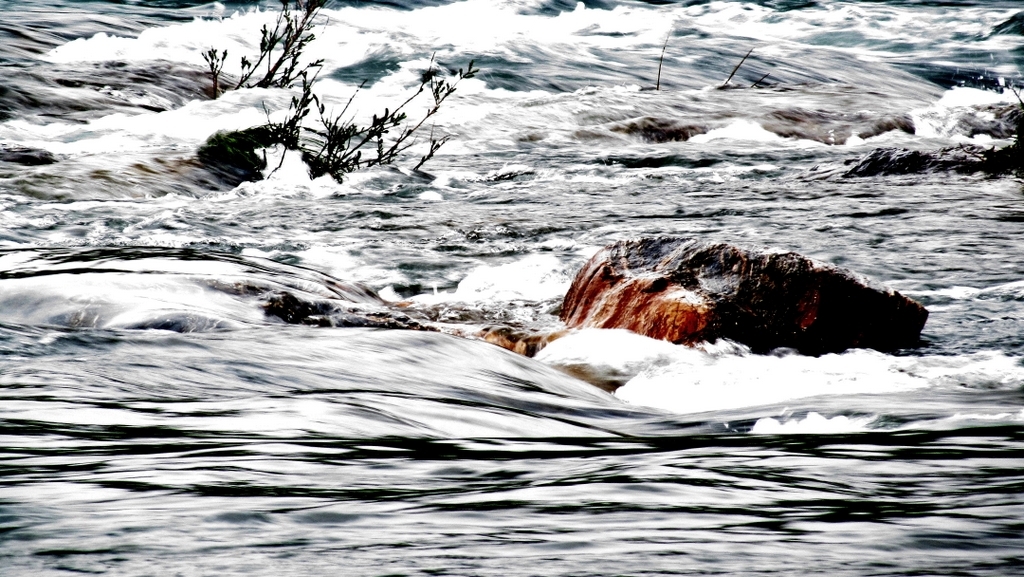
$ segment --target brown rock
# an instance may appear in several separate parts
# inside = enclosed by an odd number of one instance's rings
[[[567,331],[537,332],[518,330],[503,326],[490,326],[473,335],[486,341],[525,356],[532,357],[552,341],[566,335]]]
[[[623,328],[654,338],[689,344],[726,338],[746,344],[758,352],[786,346],[807,354],[824,354],[861,346],[885,351],[916,346],[928,314],[922,306],[895,291],[878,286],[849,271],[796,254],[747,250],[728,245],[677,238],[645,238],[618,242],[601,250],[580,270],[564,300],[560,318],[570,327]]]
[[[694,136],[708,132],[709,128],[703,125],[687,124],[673,120],[653,117],[643,117],[612,125],[610,130],[618,133],[638,136],[646,142],[658,143],[687,141]]]

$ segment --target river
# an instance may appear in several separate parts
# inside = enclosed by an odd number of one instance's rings
[[[246,129],[286,113],[293,91],[243,87],[210,100],[204,50],[228,50],[224,74],[237,78],[240,57],[257,53],[261,26],[273,23],[279,2],[7,0],[0,2],[0,574],[5,575],[655,575],[1024,575],[1024,191],[1018,177],[944,172],[851,177],[848,169],[875,148],[1005,147],[1024,61],[1024,14],[1018,1],[745,0],[715,1],[405,0],[331,3],[323,10],[304,58],[324,60],[315,87],[325,103],[361,122],[409,97],[426,71],[478,66],[432,118],[434,133],[452,138],[417,172],[426,136],[395,166],[311,179],[296,154],[271,149],[266,179],[238,184],[204,168],[195,152],[214,131]],[[690,349],[616,330],[583,330],[553,342],[532,359],[478,340],[434,332],[289,324],[267,313],[260,290],[332,300],[343,282],[359,283],[427,321],[471,329],[497,324],[530,331],[558,329],[557,310],[574,274],[599,248],[617,239],[668,234],[793,251],[854,270],[916,299],[931,312],[918,347],[888,353],[860,349],[812,358],[783,349],[760,355],[727,340]],[[575,366],[623,385],[609,393],[565,372]]]

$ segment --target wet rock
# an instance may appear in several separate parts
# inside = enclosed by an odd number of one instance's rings
[[[876,119],[858,127],[857,136],[862,139],[869,138],[893,131],[899,131],[909,134],[916,134],[916,128],[912,118],[908,115],[897,115],[893,116]]]
[[[289,324],[302,324],[325,327],[354,327],[417,330],[438,330],[430,326],[425,325],[400,312],[394,311],[384,307],[353,306],[343,301],[331,299],[319,299],[313,300],[300,297],[289,291],[275,291],[262,296],[262,305],[266,314],[280,319]]]
[[[704,125],[688,124],[669,119],[650,117],[642,117],[613,125],[610,130],[617,133],[638,137],[647,142],[657,143],[686,141],[694,136],[708,132],[709,128]]]
[[[314,281],[304,287],[296,285],[286,288],[277,283],[248,280],[231,282],[214,279],[204,282],[209,288],[234,296],[254,298],[267,316],[273,317],[290,324],[300,324],[325,327],[360,327],[417,330],[436,330],[427,319],[415,320],[408,314],[389,305],[370,289],[359,284],[345,282],[322,275],[313,274],[309,280]]]
[[[301,281],[292,279],[282,283],[251,279],[227,281],[219,279],[206,279],[203,284],[211,289],[235,296],[248,297],[258,297],[284,291],[279,287],[283,286],[309,294],[313,291],[325,298],[331,300],[337,299],[348,302],[371,306],[385,306],[385,301],[371,289],[358,283],[347,282],[307,269],[293,268],[287,271],[294,277],[298,277]],[[259,267],[251,261],[232,255],[218,255],[221,259],[245,264],[261,272],[276,273],[277,269],[265,266]],[[274,265],[281,266],[278,262]],[[282,282],[286,279],[281,277]]]
[[[124,325],[122,328],[130,330],[162,330],[183,333],[202,332],[227,328],[231,326],[229,322],[221,319],[191,312],[172,312],[152,318],[148,318]]]
[[[912,135],[917,131],[912,119],[906,115],[896,115],[882,116],[866,113],[848,113],[814,110],[792,109],[775,110],[768,114],[762,123],[764,129],[786,138],[796,138],[816,141],[832,145],[843,145],[853,136],[865,139],[892,131],[901,131]]]
[[[0,145],[0,162],[6,162],[28,166],[35,166],[52,164],[58,161],[56,157],[48,151],[18,146]]]
[[[242,182],[263,180],[262,172],[267,166],[267,158],[258,151],[277,144],[268,126],[259,126],[243,130],[213,133],[198,150],[196,156],[201,165],[224,181],[236,186]]]
[[[474,336],[522,355],[529,357],[533,357],[550,342],[568,334],[568,331],[561,331],[541,332],[517,329],[505,326],[492,326],[484,329]]]
[[[971,173],[986,170],[986,149],[975,146],[947,147],[936,151],[923,151],[900,148],[879,148],[850,163],[857,163],[843,175],[847,177],[860,177],[915,174],[953,171],[961,173]]]
[[[885,351],[916,346],[928,314],[922,306],[894,291],[873,284],[851,272],[792,253],[767,252],[680,238],[646,238],[617,242],[601,250],[580,270],[563,302],[561,318],[571,328],[625,328],[649,337],[687,344],[726,338],[748,345],[757,352],[786,346],[807,354],[838,352],[854,347],[874,348]]]
[[[997,138],[1014,138],[1013,144],[1000,148],[985,148],[973,145],[963,145],[931,151],[923,151],[898,148],[879,148],[858,159],[846,162],[855,165],[843,175],[849,177],[862,177],[947,172],[970,173],[983,172],[993,176],[1012,173],[1024,174],[1024,147],[1017,136],[1024,131],[1024,105],[980,107],[977,114],[966,114],[959,119],[956,128],[961,133],[969,136],[988,135]]]
[[[321,327],[368,328],[440,332],[465,338],[484,340],[531,358],[549,342],[564,335],[566,331],[540,330],[497,324],[493,314],[475,309],[450,310],[433,307],[417,308],[412,301],[387,302],[369,288],[356,283],[343,282],[329,277],[316,275],[314,284],[284,288],[276,283],[247,280],[235,281],[209,280],[204,283],[208,288],[235,296],[254,299],[268,316],[287,323]]]
[[[957,122],[955,132],[972,138],[979,135],[987,135],[997,139],[1006,139],[1014,137],[1017,132],[1017,128],[1022,116],[1022,108],[1017,105],[991,105],[976,107],[976,113],[963,115]]]
[[[429,314],[429,310],[415,310],[408,307],[408,303],[394,304],[360,299],[350,300],[344,296],[340,298],[316,298],[285,290],[270,290],[260,292],[260,287],[250,286],[225,287],[246,295],[258,293],[258,299],[265,313],[287,323],[323,327],[368,328],[440,332],[465,338],[483,340],[527,357],[533,357],[550,342],[567,334],[566,330],[534,330],[504,325],[491,325],[480,329],[480,324],[461,322],[440,322]]]

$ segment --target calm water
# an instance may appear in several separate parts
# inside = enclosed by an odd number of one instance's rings
[[[255,53],[261,25],[273,20],[275,3],[0,1],[0,575],[652,575],[657,574],[1024,575],[1024,192],[1020,179],[944,174],[851,178],[843,175],[859,157],[881,146],[929,150],[961,144],[1005,145],[1015,97],[1002,86],[1024,85],[1024,11],[1017,0],[929,2],[836,1],[540,2],[529,0],[339,2],[326,9],[308,56],[326,60],[316,89],[339,110],[364,80],[351,108],[360,119],[405,99],[432,60],[454,70],[474,59],[482,71],[445,103],[434,128],[453,137],[420,174],[401,167],[352,174],[344,183],[310,178],[291,156],[266,180],[234,186],[197,164],[194,151],[213,131],[250,127],[288,106],[288,91],[245,89],[209,101],[201,52],[212,46],[230,51],[225,73],[238,74],[238,57]],[[931,312],[920,347],[890,355],[862,349],[813,359],[782,351],[758,356],[729,341],[688,349],[618,331],[584,331],[556,341],[534,359],[443,333],[290,325],[264,311],[266,295],[286,292],[316,302],[338,302],[338,280],[361,282],[417,319],[468,331],[494,324],[536,330],[558,328],[557,307],[574,273],[600,246],[623,237],[669,234],[792,250],[869,275],[921,301]],[[611,394],[567,374],[570,368],[625,385]],[[651,90],[666,37],[661,90]],[[717,89],[750,48],[728,91]],[[17,163],[16,152],[54,162]]]

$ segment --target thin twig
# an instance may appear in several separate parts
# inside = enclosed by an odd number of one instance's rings
[[[729,76],[722,85],[722,87],[728,85],[731,80],[736,73],[748,57],[749,57],[753,50],[752,47],[748,52],[740,61],[734,68]]]
[[[670,30],[666,37],[661,54],[659,59],[659,63],[657,76],[656,89],[660,91],[660,81],[664,57],[668,42],[673,30]]]
[[[770,76],[770,72],[769,72],[765,74],[754,83],[751,86],[751,88],[755,88],[764,80],[769,76]]]

